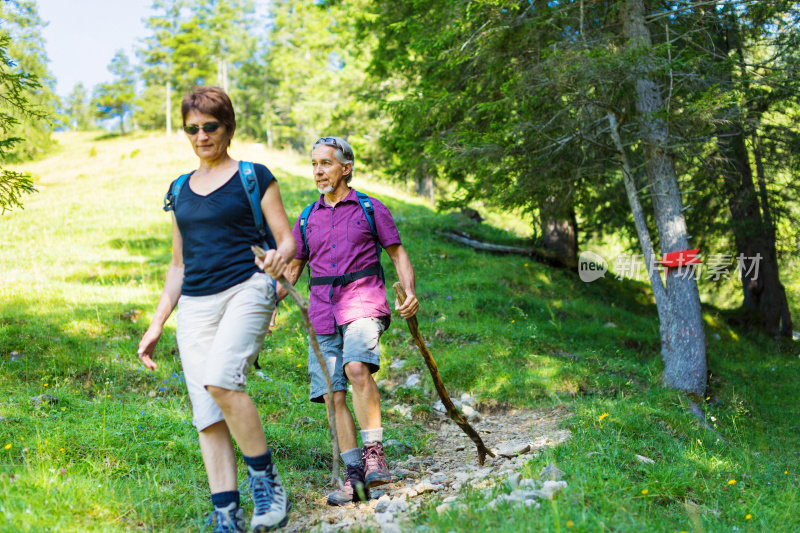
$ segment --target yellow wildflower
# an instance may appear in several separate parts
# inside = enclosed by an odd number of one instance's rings
[[[7,450],[11,448],[12,446],[12,444],[10,443],[6,445],[5,448]]]
[[[644,489],[640,492],[644,495],[647,495],[649,491],[648,489]]]
[[[599,420],[601,421],[609,416],[609,412],[608,414],[607,412],[600,415]]]
[[[568,522],[567,520],[567,527],[573,527],[573,523],[570,519]]]
[[[728,485],[732,485],[736,484],[736,480],[735,479],[731,479],[728,481]]]
[[[752,517],[752,515],[751,514],[747,514],[745,517],[746,520],[750,520]]]

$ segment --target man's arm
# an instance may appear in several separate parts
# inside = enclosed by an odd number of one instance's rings
[[[395,300],[395,308],[403,318],[409,318],[415,315],[419,309],[419,303],[416,296],[415,283],[415,273],[409,257],[407,253],[401,244],[397,244],[386,247],[386,250],[392,260],[400,282],[406,293],[406,301],[401,303]]]

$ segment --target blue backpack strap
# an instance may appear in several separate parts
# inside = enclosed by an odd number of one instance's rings
[[[172,187],[165,196],[163,210],[166,211],[174,211],[177,199],[181,189],[187,181],[191,174],[191,172],[182,175],[174,181]]]
[[[309,252],[306,229],[308,220],[312,211],[316,204],[316,200],[305,207],[300,216],[299,221],[303,244],[304,251],[308,256]]]
[[[376,248],[376,252],[379,268],[380,266],[380,276],[381,280],[384,280],[384,275],[381,263],[381,256],[382,248],[379,239],[375,223],[374,208],[372,202],[366,194],[356,191],[357,198],[367,219],[373,238]]]
[[[251,162],[239,161],[239,175],[248,198],[251,209],[258,233],[262,242],[266,245],[267,249],[277,249],[276,243],[270,230],[264,219],[261,207],[261,194],[255,172],[254,166]]]

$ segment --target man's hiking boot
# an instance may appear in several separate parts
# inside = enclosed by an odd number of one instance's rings
[[[392,478],[386,462],[382,443],[379,442],[370,446],[364,446],[362,450],[362,460],[365,467],[365,479],[368,489],[385,483],[391,482]]]
[[[245,533],[246,527],[244,516],[244,510],[235,503],[231,503],[224,508],[215,508],[209,516],[205,526],[211,525],[215,526],[212,533]]]
[[[330,494],[327,499],[327,504],[333,506],[343,506],[352,502],[365,501],[369,498],[365,480],[364,470],[362,466],[357,466],[347,465],[347,477],[342,488]]]
[[[278,475],[275,465],[270,462],[267,467],[266,471],[260,472],[254,470],[248,466],[248,476],[254,504],[254,510],[251,522],[251,531],[255,533],[263,533],[284,526],[288,523],[288,514],[290,507],[286,493]]]

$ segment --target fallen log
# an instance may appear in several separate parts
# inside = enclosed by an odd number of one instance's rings
[[[476,240],[469,235],[463,232],[454,230],[452,231],[436,231],[437,234],[470,247],[476,250],[499,254],[512,254],[530,257],[538,262],[561,268],[577,269],[577,262],[573,259],[568,259],[549,251],[533,248],[527,248],[489,243]]]

